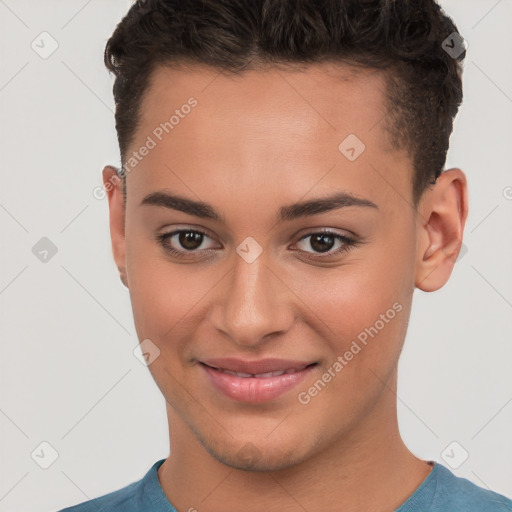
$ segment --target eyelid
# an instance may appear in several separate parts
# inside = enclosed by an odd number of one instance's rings
[[[206,228],[191,225],[179,224],[178,225],[174,225],[167,230],[163,229],[161,233],[157,234],[157,236],[168,236],[175,235],[181,232],[197,232],[202,234],[212,239],[216,239],[216,235],[215,235],[210,231]]]
[[[347,229],[332,228],[323,226],[318,227],[314,226],[311,226],[302,230],[301,230],[295,235],[301,239],[305,236],[315,234],[322,233],[333,234],[349,238],[355,239],[359,239],[359,235],[352,231]]]

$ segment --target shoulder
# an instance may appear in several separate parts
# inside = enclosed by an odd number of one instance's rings
[[[175,510],[166,499],[160,486],[158,480],[157,472],[158,468],[166,459],[162,459],[154,463],[144,477],[119,489],[104,495],[58,511],[59,512],[96,512],[100,511],[117,512],[137,512],[149,509],[159,512],[161,510],[175,512]]]
[[[471,512],[512,512],[512,500],[500,494],[490,490],[482,488],[465,478],[459,477],[454,474],[447,468],[437,462],[437,479],[435,492],[431,507],[433,511],[443,510]]]
[[[135,511],[133,504],[140,488],[140,481],[130,484],[120,489],[104,495],[78,504],[61,510],[58,512],[96,512],[99,510],[108,510],[112,512],[120,511],[129,512]]]

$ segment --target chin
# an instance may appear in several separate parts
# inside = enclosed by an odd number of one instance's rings
[[[307,459],[307,454],[305,451],[304,444],[290,443],[286,445],[281,444],[277,447],[266,440],[260,442],[256,441],[252,441],[242,442],[239,448],[235,450],[236,446],[231,440],[227,440],[223,443],[216,442],[212,443],[199,439],[201,443],[208,453],[215,459],[221,463],[232,468],[245,471],[261,472],[276,471],[284,470],[297,465]]]

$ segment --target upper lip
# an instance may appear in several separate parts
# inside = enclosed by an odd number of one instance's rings
[[[305,361],[278,359],[272,359],[272,358],[249,361],[245,361],[237,358],[214,358],[199,361],[202,363],[212,367],[236,372],[254,374],[259,374],[277,371],[288,370],[293,369],[298,370],[315,363],[311,361]]]

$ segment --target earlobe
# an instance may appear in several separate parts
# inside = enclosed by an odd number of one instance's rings
[[[442,173],[433,187],[425,192],[418,209],[417,224],[418,234],[416,276],[415,286],[424,291],[434,291],[439,289],[448,281],[462,246],[463,233],[468,211],[467,179],[461,169],[451,169]]]
[[[109,206],[109,217],[110,231],[113,255],[117,267],[120,273],[120,278],[123,284],[128,288],[128,279],[126,271],[126,252],[125,229],[125,210],[122,191],[122,179],[118,176],[116,167],[106,165],[102,172],[103,183],[107,194]]]
[[[123,284],[126,288],[129,288],[127,280],[126,269],[123,267],[119,267],[118,269],[120,273],[120,279]]]

